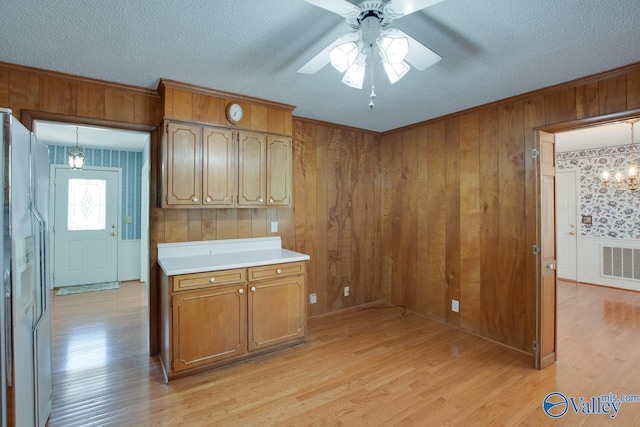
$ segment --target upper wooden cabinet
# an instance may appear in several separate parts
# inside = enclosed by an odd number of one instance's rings
[[[292,184],[292,139],[289,137],[271,136],[267,136],[267,150],[266,193],[268,197],[267,202],[268,206],[288,206],[291,204]]]
[[[292,112],[294,106],[163,79],[157,89],[161,96],[165,130],[163,134],[160,208],[174,207],[251,208],[292,206]],[[231,120],[226,113],[229,106],[236,104],[243,110],[241,118]]]
[[[267,166],[266,159],[266,135],[247,132],[239,132],[238,157],[238,197],[237,202],[239,206],[249,207],[264,206],[266,198],[266,170]]]
[[[190,207],[249,208],[291,205],[292,147],[291,137],[270,135],[261,133],[166,121],[163,137],[163,163],[161,207]]]
[[[208,127],[203,127],[203,147],[202,170],[203,194],[204,205],[223,207],[233,207],[236,191],[236,175],[235,171],[236,159],[236,146],[233,133],[231,130]]]
[[[177,123],[166,123],[165,128],[166,139],[163,149],[165,177],[165,200],[168,205],[191,205],[200,204],[202,179],[202,138],[201,127]]]

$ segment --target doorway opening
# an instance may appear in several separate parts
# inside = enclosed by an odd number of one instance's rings
[[[543,192],[545,175],[542,171],[544,167],[542,158],[538,167],[537,190],[539,203],[537,216],[538,222],[538,239],[542,246],[551,244],[554,259],[546,260],[538,259],[537,266],[537,298],[536,311],[538,320],[537,325],[536,341],[540,347],[536,347],[536,367],[543,368],[555,362],[557,357],[557,310],[558,300],[557,296],[558,286],[554,271],[553,281],[545,280],[545,270],[555,270],[557,263],[557,246],[556,208],[558,203],[555,193],[555,187]],[[550,138],[550,142],[555,146],[557,136],[565,132],[599,128],[605,125],[638,118],[638,109],[606,116],[556,124],[535,129],[536,138],[541,144],[543,140]],[[545,345],[550,351],[548,360],[543,360],[543,353],[539,349]],[[581,232],[578,226],[584,224],[592,217],[575,224],[576,235]],[[577,254],[578,260],[577,265],[581,265],[580,258],[584,253],[584,248],[580,247]],[[554,171],[553,176],[555,181],[556,156],[554,151],[552,167]],[[576,280],[581,281],[581,272],[578,266]],[[602,264],[598,262],[590,264],[598,268]],[[544,158],[543,150],[540,146],[541,157]],[[549,192],[553,192],[553,197],[548,197]],[[544,226],[552,223],[552,227]],[[553,206],[548,206],[549,202]]]
[[[79,144],[86,150],[85,169],[95,171],[111,169],[119,171],[120,177],[119,182],[111,189],[120,191],[120,197],[111,192],[108,196],[117,198],[117,205],[109,224],[106,224],[104,242],[116,240],[117,255],[110,269],[117,281],[139,280],[147,284],[146,288],[148,293],[149,269],[149,227],[150,133],[99,126],[41,120],[33,120],[33,130],[37,139],[49,145],[51,170],[60,170],[63,182],[59,189],[68,189],[63,180],[78,175],[67,166],[67,152],[75,143],[77,129]],[[56,282],[66,285],[79,283],[77,276],[76,279]],[[79,250],[81,246],[76,239],[75,245],[67,246]],[[55,175],[52,171],[51,182],[53,192]],[[59,213],[51,211],[50,218],[55,218],[54,214]],[[56,265],[55,259],[51,259],[51,265]],[[57,230],[67,228],[65,224]],[[55,236],[51,236],[51,242],[55,241]],[[51,209],[55,206],[52,199]]]
[[[557,183],[556,190],[558,278],[573,281],[632,290],[640,290],[640,268],[634,262],[634,250],[640,251],[640,229],[637,219],[640,208],[640,199],[630,190],[615,190],[615,182],[604,187],[602,175],[606,171],[614,175],[615,171],[626,171],[635,158],[632,150],[630,134],[631,124],[628,120],[582,129],[556,133]],[[640,252],[636,260],[640,263]]]

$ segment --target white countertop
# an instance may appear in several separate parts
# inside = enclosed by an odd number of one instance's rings
[[[267,238],[239,239],[217,240],[211,241],[158,244],[158,263],[165,273],[169,276],[173,275],[222,270],[310,260],[308,255],[281,248],[281,237],[269,237]]]

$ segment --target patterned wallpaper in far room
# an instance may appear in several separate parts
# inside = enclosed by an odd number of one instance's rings
[[[587,237],[610,238],[640,239],[640,191],[633,193],[627,190],[621,191],[604,188],[601,179],[602,171],[607,170],[613,175],[617,171],[627,171],[630,158],[630,145],[557,153],[557,169],[579,168],[580,172],[580,198],[579,215],[593,215],[593,225],[589,226],[581,225],[581,235]]]
[[[142,152],[111,150],[105,149],[85,148],[86,155],[85,166],[112,167],[122,169],[122,202],[121,207],[122,225],[122,240],[136,240],[141,238],[141,186],[142,164]],[[68,164],[67,155],[72,146],[63,146],[49,145],[50,164]],[[132,216],[132,223],[124,223],[124,216]]]

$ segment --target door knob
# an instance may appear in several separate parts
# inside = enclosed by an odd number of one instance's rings
[[[553,265],[555,264],[552,263],[548,264],[547,268],[550,270],[553,270],[555,266]]]
[[[576,227],[575,226],[575,224],[570,224],[569,226],[572,228]]]
[[[114,236],[117,234],[114,232],[109,233],[112,235],[110,236]]]
[[[574,234],[575,236],[575,232],[571,231],[570,230],[569,235],[573,236]]]

